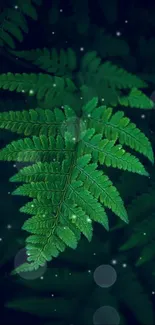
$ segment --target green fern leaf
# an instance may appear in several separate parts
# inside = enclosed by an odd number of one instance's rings
[[[5,45],[5,43],[12,48],[15,48],[15,44],[12,38],[8,33],[3,30],[1,31],[0,32],[0,36],[2,43],[3,41],[2,46],[4,42]]]
[[[130,92],[128,96],[123,96],[119,97],[119,103],[124,106],[127,107],[129,106],[135,108],[147,109],[151,109],[155,106],[154,105],[153,101],[149,98],[143,93],[138,89],[134,88],[130,91]]]
[[[0,89],[6,89],[10,91],[25,92],[29,92],[30,95],[35,95],[39,101],[43,100],[47,103],[50,103],[50,107],[54,107],[58,105],[63,105],[64,103],[63,97],[65,96],[68,98],[70,94],[75,93],[76,87],[70,78],[53,77],[47,74],[32,74],[34,73],[28,74],[25,73],[21,74],[17,73],[17,74],[10,73],[0,75]]]
[[[11,275],[14,275],[18,273],[26,272],[30,272],[35,270],[38,269],[38,265],[37,265],[34,263],[28,264],[30,263],[25,262],[27,263],[24,263],[11,272]]]
[[[45,161],[49,159],[55,159],[57,155],[58,156],[64,156],[64,153],[67,153],[67,149],[64,149],[64,139],[60,136],[56,137],[59,141],[58,143],[57,141],[57,146],[55,146],[55,142],[53,137],[51,135],[49,138],[43,135],[39,137],[34,136],[32,139],[28,138],[22,139],[15,141],[8,145],[3,149],[1,150],[0,154],[0,158],[1,160],[30,162]],[[72,152],[72,150],[69,151]]]
[[[6,8],[2,13],[0,16],[0,41],[1,45],[5,44],[9,46],[10,48],[14,49],[15,45],[14,38],[19,41],[23,41],[23,33],[21,32],[28,32],[28,26],[26,21],[24,17],[24,13],[25,14],[35,20],[37,19],[37,12],[34,5],[32,4],[31,0],[27,0],[27,2],[26,3],[22,1],[18,0],[15,5],[19,5],[20,9],[20,11],[15,10],[17,9]],[[35,2],[34,0],[35,5],[40,5],[42,1]]]
[[[131,88],[133,87],[142,88],[147,87],[146,83],[139,78],[127,72],[121,68],[118,68],[117,66],[110,64],[112,63],[108,61],[103,64],[99,72],[99,77],[101,77],[102,73],[104,79],[110,86],[115,87],[119,89]]]
[[[10,181],[13,182],[23,182],[27,183],[32,182],[37,182],[42,181],[46,182],[49,180],[52,184],[55,180],[56,182],[58,181],[60,176],[61,176],[61,173],[59,169],[60,165],[58,162],[48,163],[44,162],[46,163],[37,162],[39,163],[34,164],[31,166],[26,167],[22,168],[19,172],[10,178]],[[65,176],[65,173],[63,173],[63,176]]]
[[[122,200],[117,190],[107,176],[101,171],[96,170],[97,166],[97,164],[89,164],[88,166],[88,162],[90,159],[90,155],[85,155],[81,158],[78,158],[77,162],[77,166],[76,166],[78,178],[84,182],[85,186],[91,193],[95,198],[100,200],[101,203],[104,203],[105,206],[109,208],[124,221],[127,222],[128,220],[127,214]]]
[[[9,21],[13,24],[19,28],[17,29],[24,31],[22,32],[28,33],[28,26],[25,18],[20,11],[15,10],[10,8],[8,8],[7,11],[7,16],[9,17]]]
[[[27,196],[34,199],[19,210],[33,216],[24,222],[23,229],[32,234],[26,241],[26,246],[29,263],[24,265],[25,270],[31,269],[31,266],[36,269],[52,259],[53,257],[57,257],[59,253],[65,250],[66,245],[75,249],[82,233],[90,242],[93,234],[93,222],[98,222],[107,230],[109,229],[108,218],[104,206],[110,209],[124,221],[128,223],[128,217],[122,200],[117,190],[103,171],[97,169],[99,164],[107,166],[126,170],[144,175],[148,175],[144,167],[136,157],[126,152],[121,145],[116,144],[116,139],[111,140],[103,138],[103,129],[95,122],[102,117],[105,123],[111,116],[111,110],[104,108],[106,111],[102,112],[103,107],[97,107],[98,102],[98,98],[93,98],[90,102],[85,105],[83,109],[88,118],[84,131],[81,127],[81,124],[74,111],[70,106],[64,106],[64,112],[57,108],[52,111],[39,109],[21,112],[12,112],[2,113],[0,117],[1,121],[1,128],[7,128],[12,131],[32,134],[37,131],[40,135],[14,141],[1,150],[0,155],[0,160],[32,162],[33,164],[22,169],[15,175],[10,180],[25,183],[14,190],[12,194]],[[66,124],[70,122],[73,128],[64,130],[63,135],[60,135],[60,125],[65,122]],[[49,125],[53,126],[55,124],[53,137],[49,129]],[[75,141],[74,134],[76,134],[78,141]],[[18,269],[18,271],[23,270],[21,265]],[[37,121],[37,129],[33,128]],[[88,127],[92,122],[92,128]],[[104,120],[103,112],[105,116]]]
[[[12,111],[1,113],[0,114],[0,128],[7,129],[18,134],[24,134],[25,136],[34,135],[38,136],[42,135],[51,136],[51,135],[55,136],[58,129],[60,131],[61,125],[62,127],[62,122],[65,122],[65,116],[63,112],[61,110],[55,109],[53,111],[46,109],[48,110],[45,110],[38,108],[34,110],[33,109],[28,111],[26,110],[19,112],[21,111]]]
[[[56,232],[57,236],[68,246],[74,249],[77,247],[77,240],[74,234],[68,227],[64,227],[58,226]]]
[[[24,212],[22,213],[33,215],[44,214],[45,212],[49,214],[49,215],[52,214],[53,208],[51,205],[51,201],[49,200],[40,200],[34,199],[33,201],[29,202],[22,207],[20,208],[20,212]]]
[[[123,89],[137,87],[135,88],[140,88],[147,87],[147,84],[139,78],[114,65],[110,62],[108,61],[102,64],[100,64],[100,60],[97,60],[97,54],[94,50],[93,52],[89,52],[84,55],[82,59],[81,65],[81,69],[79,69],[83,71],[79,73],[79,78],[83,84],[91,85],[93,81],[93,79],[96,84],[98,84],[102,83],[102,85],[106,84],[112,88]]]
[[[112,115],[112,108],[107,108],[106,106],[102,106],[95,108],[89,104],[90,105],[89,114],[87,114],[87,110],[85,105],[82,109],[85,117],[89,118],[88,127],[93,128],[97,124],[97,131],[105,135],[107,139],[112,140],[119,140],[120,144],[124,144],[144,155],[154,164],[154,156],[152,148],[150,143],[147,137],[137,128],[135,124],[130,122],[130,118],[124,117],[124,112],[119,111]]]
[[[37,20],[37,12],[34,6],[32,5],[31,0],[27,0],[27,2],[25,2],[18,0],[19,2],[19,6],[21,11],[26,15],[30,17],[34,20]]]
[[[98,134],[94,135],[95,131],[95,129],[89,129],[84,136],[82,140],[82,143],[85,148],[86,153],[87,152],[94,152],[92,153],[93,161],[95,162],[99,161],[100,164],[105,164],[107,167],[112,166],[112,167],[131,171],[129,172],[139,173],[137,174],[148,176],[148,173],[138,159],[134,156],[130,154],[125,152],[121,145],[115,145],[115,141],[112,140],[110,141],[106,139],[105,140],[101,140],[102,138],[102,134]]]
[[[55,49],[50,49],[44,48],[42,49],[37,49],[29,51],[11,51],[11,53],[15,55],[17,57],[22,58],[33,63],[35,65],[49,73],[52,73],[58,76],[70,76],[72,71],[76,70],[77,62],[75,52],[70,48],[69,48],[65,51],[61,48],[60,53]]]

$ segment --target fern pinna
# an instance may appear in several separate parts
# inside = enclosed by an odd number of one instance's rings
[[[68,246],[75,249],[82,233],[90,242],[93,234],[93,222],[96,221],[108,230],[108,219],[105,208],[109,208],[123,221],[128,222],[128,217],[122,200],[115,186],[104,172],[98,169],[99,165],[109,166],[148,176],[147,172],[138,158],[128,152],[122,147],[125,145],[146,156],[153,163],[154,159],[151,144],[144,134],[119,110],[114,115],[111,108],[104,106],[99,106],[98,98],[94,98],[84,105],[81,110],[81,116],[77,118],[73,109],[66,105],[63,109],[57,108],[53,110],[37,108],[28,111],[4,112],[0,114],[0,127],[17,133],[32,136],[14,141],[0,151],[0,160],[10,161],[31,162],[31,166],[25,167],[11,178],[11,182],[21,182],[25,183],[16,189],[12,194],[27,196],[33,199],[20,209],[20,211],[33,216],[24,222],[23,229],[32,234],[26,239],[27,262],[17,268],[16,273],[35,269],[56,257]]]

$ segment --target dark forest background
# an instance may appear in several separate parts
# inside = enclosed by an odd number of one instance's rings
[[[144,324],[151,325],[155,323],[154,313],[155,307],[155,253],[148,251],[145,263],[136,267],[136,262],[140,255],[143,247],[139,247],[138,242],[132,249],[121,251],[120,247],[130,238],[137,227],[137,218],[148,221],[147,225],[140,225],[140,231],[148,233],[153,229],[153,223],[149,223],[149,217],[154,215],[155,201],[155,176],[154,167],[144,159],[143,163],[150,174],[150,178],[143,177],[128,173],[110,170],[110,175],[120,192],[132,220],[131,224],[113,229],[108,233],[99,226],[95,227],[93,240],[89,244],[83,237],[76,251],[68,249],[60,257],[48,264],[46,269],[37,274],[32,276],[33,280],[27,275],[25,280],[19,276],[11,276],[10,273],[18,261],[24,258],[24,242],[25,234],[21,229],[25,217],[18,210],[28,200],[17,196],[10,196],[17,184],[9,182],[9,178],[24,165],[20,163],[0,162],[0,212],[1,216],[0,227],[0,270],[1,306],[0,323],[4,325],[36,324],[45,325],[89,325],[93,324],[93,315],[100,306],[109,306],[115,308],[107,310],[107,318],[100,314],[98,324],[103,325],[128,324],[139,325]],[[28,51],[33,49],[54,48],[58,50],[70,48],[75,52],[78,60],[85,52],[96,51],[103,61],[109,61],[147,81],[149,87],[143,92],[155,102],[155,5],[153,1],[134,1],[110,0],[106,1],[98,0],[94,1],[84,0],[42,0],[39,6],[35,0],[31,2],[37,13],[37,20],[27,15],[28,33],[23,33],[24,37],[22,42],[15,41],[15,48],[11,49],[8,44],[0,43],[0,74],[9,72],[16,73],[43,73],[44,69],[21,57],[12,51]],[[128,117],[147,135],[155,150],[155,109],[123,108]],[[0,89],[0,112],[4,111],[34,108],[37,104],[36,98],[23,93],[16,93]],[[108,288],[101,288],[94,282],[94,270],[102,264],[111,265],[116,272],[117,278],[114,284]],[[4,19],[3,14],[7,9],[20,10],[20,1],[1,0],[0,7],[0,34],[3,27]],[[0,142],[1,148],[10,142],[21,137],[1,129],[0,136]],[[152,233],[151,243],[154,243],[155,237]],[[107,276],[107,281],[113,273]],[[31,1],[22,0],[29,4]]]

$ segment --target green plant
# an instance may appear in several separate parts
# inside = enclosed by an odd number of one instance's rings
[[[58,107],[53,110],[37,108],[33,110],[17,112],[12,111],[0,114],[0,127],[31,137],[14,141],[3,149],[0,154],[0,160],[31,162],[33,165],[24,168],[11,178],[11,181],[22,182],[26,183],[15,190],[12,194],[28,196],[34,200],[22,207],[20,211],[33,215],[23,224],[23,229],[33,234],[27,238],[26,245],[29,263],[25,263],[15,270],[22,271],[35,269],[59,255],[68,246],[75,249],[82,233],[90,242],[93,231],[92,221],[100,222],[107,230],[109,229],[108,218],[104,206],[109,208],[124,221],[128,222],[127,214],[122,200],[117,190],[103,171],[96,169],[102,165],[117,168],[148,176],[147,172],[139,159],[125,150],[121,145],[125,145],[146,156],[153,163],[154,159],[150,142],[142,132],[120,111],[112,115],[112,109],[105,106],[98,106],[98,98],[94,98],[80,108],[78,116],[70,106],[64,105],[64,111]],[[40,97],[46,96],[46,103],[50,97],[52,77],[47,75],[19,75],[8,74],[0,76],[0,87],[5,89],[22,91],[22,89],[29,90],[32,83],[34,91]],[[124,78],[128,76],[126,72]]]
[[[33,20],[37,20],[37,12],[35,8],[36,5],[41,5],[41,0],[29,0],[25,1],[17,0],[15,6],[14,4],[13,8],[9,7],[4,9],[0,15],[0,47],[5,46],[7,46],[14,49],[15,48],[15,44],[14,39],[19,41],[22,42],[23,40],[23,32],[28,34],[28,25],[25,16],[31,17]]]
[[[81,104],[80,95],[84,102],[86,102],[94,96],[96,96],[103,100],[105,105],[132,107],[136,108],[153,109],[153,102],[138,88],[147,88],[148,86],[143,80],[108,61],[102,62],[96,51],[92,51],[85,54],[79,60],[75,52],[71,49],[57,51],[56,49],[37,49],[29,51],[9,51],[17,57],[25,60],[31,62],[45,73],[41,73],[37,76],[33,74],[27,75],[26,74],[18,75],[14,78],[13,74],[6,74],[1,77],[0,84],[2,88],[5,82],[5,89],[15,90],[19,92],[23,91],[28,92],[31,88],[41,102],[44,98],[44,106],[51,108],[60,105],[68,104],[78,109]],[[15,82],[20,80],[20,86]],[[57,86],[53,88],[52,84]]]

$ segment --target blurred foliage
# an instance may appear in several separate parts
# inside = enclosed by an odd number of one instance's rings
[[[15,167],[1,162],[1,239],[0,258],[1,290],[5,293],[1,297],[2,307],[2,323],[8,325],[34,323],[48,325],[73,323],[75,325],[80,323],[91,324],[93,314],[101,305],[110,305],[117,309],[121,318],[121,324],[154,324],[154,316],[155,302],[151,292],[155,290],[155,262],[154,211],[155,177],[154,170],[144,158],[144,163],[150,174],[150,179],[122,172],[109,171],[109,177],[116,179],[118,189],[127,207],[130,221],[129,225],[125,226],[113,219],[112,212],[110,216],[113,226],[111,232],[107,234],[104,230],[96,227],[94,233],[94,238],[90,244],[82,237],[80,244],[75,252],[68,249],[55,261],[50,263],[43,279],[25,280],[19,277],[11,277],[10,272],[14,266],[15,255],[23,248],[24,235],[19,231],[24,217],[18,212],[18,208],[25,202],[23,198],[17,199],[11,197],[9,193],[14,189],[15,185],[8,183],[8,179],[12,176],[14,168],[21,169],[20,164]],[[106,3],[101,0],[95,2],[67,0],[64,7],[64,1],[46,1],[41,6],[38,0],[27,1],[28,9],[18,10],[14,8],[15,4],[21,6],[22,1],[1,1],[0,8],[1,18],[0,37],[0,73],[27,73],[31,72],[36,73],[45,71],[54,74],[52,63],[52,52],[55,48],[58,53],[70,49],[74,52],[79,63],[86,52],[96,52],[103,62],[108,61],[143,79],[149,85],[143,93],[154,101],[155,67],[154,55],[155,51],[155,8],[152,1],[148,5],[138,0],[136,7],[133,1],[127,3],[117,0],[110,0]],[[116,109],[121,105],[121,109],[146,133],[155,149],[155,110],[136,109],[117,101]],[[0,94],[0,101],[1,111],[18,110],[36,107],[36,104],[45,105],[34,97],[23,93],[15,94],[1,89]],[[93,279],[93,273],[96,267],[103,264],[110,264],[113,259],[118,261],[114,267],[117,273],[117,282],[109,289],[98,288]],[[19,137],[5,131],[1,131],[1,147]],[[81,77],[73,64],[70,71],[73,78]],[[87,97],[94,91],[94,84],[89,90]],[[39,23],[35,21],[36,15],[39,15]],[[9,224],[13,225],[11,229],[6,229]],[[8,34],[4,43],[4,33]],[[121,267],[123,263],[127,264],[126,268]],[[116,32],[120,32],[121,36],[117,36]],[[121,96],[129,95],[124,92]],[[46,65],[43,63],[46,56]],[[145,118],[140,118],[143,113]],[[12,23],[16,28],[12,29]],[[60,65],[57,65],[57,73]],[[13,313],[13,309],[19,312]],[[82,77],[87,78],[85,73]]]

